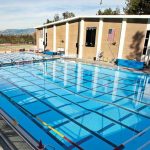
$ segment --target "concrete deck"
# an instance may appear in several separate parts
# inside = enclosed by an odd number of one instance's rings
[[[24,140],[21,136],[20,136],[8,125],[4,119],[0,116],[0,150],[33,150]]]

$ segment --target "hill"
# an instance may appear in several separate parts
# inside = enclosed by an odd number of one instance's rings
[[[0,34],[7,35],[19,35],[32,34],[36,31],[35,30],[34,28],[28,28],[26,29],[8,29],[1,31],[0,30]]]

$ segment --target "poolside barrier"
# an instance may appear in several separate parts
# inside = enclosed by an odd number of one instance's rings
[[[29,134],[18,124],[15,126],[14,123],[14,118],[12,118],[9,114],[5,113],[7,112],[5,111],[1,108],[0,109],[0,115],[6,122],[19,136],[24,139],[29,146],[33,149],[37,149],[37,141]]]
[[[115,63],[119,66],[121,66],[129,68],[137,69],[142,70],[144,67],[144,62],[140,62],[133,60],[117,59]]]

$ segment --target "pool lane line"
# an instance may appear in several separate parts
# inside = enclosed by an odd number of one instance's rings
[[[129,127],[123,124],[122,125],[127,127],[125,128],[130,128],[131,131],[131,129],[138,133],[140,131],[136,131],[136,130]],[[33,84],[36,85],[36,84],[31,82],[32,81],[27,81],[30,82]],[[48,91],[52,93],[53,93],[53,92],[46,89]],[[30,73],[32,75],[36,77],[35,75]],[[122,119],[121,117],[119,120],[122,121],[120,119]],[[41,87],[44,89],[46,88]],[[120,121],[119,124],[121,125]],[[57,94],[55,93],[54,93],[55,95]],[[66,99],[67,101],[69,100],[67,99]],[[109,121],[111,119],[110,117]],[[39,78],[38,76],[37,78]],[[24,80],[26,80],[25,78]],[[37,86],[39,86],[38,84]],[[72,102],[71,100],[70,102]],[[90,109],[89,111],[91,111]],[[22,68],[22,70],[23,70],[23,69]],[[25,71],[25,70],[24,69],[24,71]],[[64,98],[64,97],[63,96],[63,98]],[[76,106],[76,103],[75,104]],[[80,105],[79,104],[79,106],[80,106]],[[85,109],[85,108],[84,107],[84,109]],[[100,115],[100,114],[99,113],[99,115]],[[117,120],[117,122],[118,122],[118,121]]]
[[[149,141],[143,144],[142,146],[138,147],[138,149],[136,150],[142,150],[148,146],[149,145],[150,147],[150,139]]]
[[[113,103],[104,101],[99,99],[91,98],[86,96],[80,95],[76,93],[72,92],[72,91],[65,88],[63,88],[59,86],[55,83],[51,81],[49,81],[50,83],[55,85],[56,86],[61,88],[62,89],[70,92],[81,97],[83,97],[89,100],[98,101],[96,102],[105,103],[106,104],[115,106],[123,109],[133,113],[149,119],[150,119],[150,117],[148,116],[135,111],[119,105],[114,103],[115,101]],[[26,79],[18,75],[17,74],[18,77],[23,79],[29,82],[30,82],[35,85],[41,87],[39,88],[44,88],[42,87],[41,86],[36,84],[31,81],[29,81]],[[31,75],[36,77],[37,75],[32,74],[32,73],[27,71],[23,69],[18,68],[18,69],[23,70],[23,71],[31,74]],[[58,97],[63,97],[55,93],[50,90],[45,89],[48,91],[54,94],[60,96]],[[13,72],[9,71],[7,72],[9,72],[13,74],[15,74]],[[147,107],[150,105],[146,104],[145,107]],[[64,100],[64,97],[63,98]]]
[[[115,103],[118,102],[122,100],[122,98],[128,98],[130,100],[134,101],[134,102],[139,102],[139,103],[142,103],[142,104],[149,105],[149,104],[140,101],[134,100],[133,99],[129,98],[130,95],[126,97],[123,97],[123,96],[119,96],[120,98],[119,100],[114,101]],[[36,77],[37,77],[42,80],[43,78],[42,79],[40,77],[36,75]],[[51,82],[47,79],[47,82]],[[22,87],[26,87],[26,86],[22,86]],[[62,89],[59,87],[58,89]],[[69,86],[69,87],[72,87],[72,86]],[[20,69],[21,71],[22,69]],[[25,70],[23,70],[25,72]],[[27,85],[28,87],[29,85]],[[67,87],[67,89],[69,88]],[[105,93],[103,95],[105,95]],[[109,95],[111,95],[108,93]],[[98,95],[97,97],[99,97]],[[29,73],[31,74],[30,72]],[[22,81],[19,81],[22,82]],[[102,95],[99,95],[102,96]],[[96,97],[93,97],[96,98]],[[26,71],[27,72],[27,71]],[[35,75],[34,75],[35,76]],[[13,81],[12,81],[13,82]],[[29,81],[28,81],[29,82]],[[58,86],[58,85],[57,85]],[[86,87],[85,87],[86,88]],[[5,90],[4,90],[5,91]],[[72,92],[72,91],[71,92]],[[84,91],[85,92],[85,91]],[[81,92],[80,93],[81,93]],[[18,96],[18,95],[17,95]],[[15,97],[15,96],[14,96]]]
[[[127,99],[131,100],[135,102],[137,102],[147,105],[149,104],[136,100],[135,100],[129,97],[133,94],[129,95],[126,97],[121,96],[117,95],[115,95],[121,98],[129,98]],[[91,90],[91,89],[81,85],[79,85],[87,89]],[[37,70],[43,71],[40,69],[39,69],[32,67],[33,68]],[[78,85],[72,82],[68,81],[69,82],[72,84],[76,85]],[[99,96],[101,96],[106,94],[106,93],[102,93],[103,94]],[[111,91],[107,93],[109,94],[110,96],[111,94],[110,95],[111,92]],[[58,78],[62,80],[62,78],[56,77]],[[122,100],[120,99],[118,100],[116,101],[118,102],[120,100]],[[19,69],[25,71],[25,70],[18,68]],[[100,93],[102,92],[96,91],[99,93]],[[134,93],[133,90],[132,93]],[[50,75],[49,72],[48,74]],[[71,87],[73,86],[68,86]],[[27,70],[26,72],[28,72]],[[84,90],[83,92],[85,92]],[[97,97],[99,97],[98,95]],[[29,71],[29,73],[30,73],[30,72]],[[104,86],[105,86],[105,85],[104,84]],[[107,86],[106,85],[106,87],[107,87]],[[126,86],[125,85],[125,87],[126,87]],[[68,87],[67,88],[68,90]],[[119,89],[119,88],[118,87],[118,89]],[[116,88],[116,90],[117,90],[117,89]],[[126,89],[126,91],[127,91],[127,90]]]
[[[116,144],[113,143],[97,133],[98,132],[95,132],[92,130],[83,125],[70,117],[56,108],[50,105],[49,105],[45,102],[41,100],[37,97],[36,97],[31,93],[28,92],[28,91],[21,88],[19,89],[23,91],[26,93],[31,96],[35,98],[39,101],[41,102],[50,108],[57,112],[63,116],[76,124],[82,128],[96,137],[102,140],[113,147],[116,147]],[[17,87],[19,87],[13,83],[11,83],[11,81],[6,80],[8,79],[3,78],[3,79],[7,81],[11,84]],[[0,77],[1,78],[3,77]]]
[[[107,80],[103,78],[107,78],[105,77],[110,76],[108,75],[100,78],[96,78],[99,79],[101,79],[99,80],[103,79],[109,82],[112,82],[112,80]],[[86,82],[84,83],[88,82],[92,82],[93,83],[92,81],[94,80],[90,81],[92,80],[82,79]],[[73,77],[74,78],[79,78],[76,76],[74,76],[70,74],[66,74]],[[56,71],[61,72],[61,70],[55,69]],[[86,75],[93,78],[91,75],[85,74]],[[99,86],[103,86],[103,84],[100,84],[98,83]],[[47,67],[53,69],[53,67],[49,67],[51,66]],[[35,70],[41,70],[39,69],[35,68],[37,69]],[[108,84],[107,82],[106,86]],[[33,66],[32,68],[34,68]],[[76,73],[78,73],[77,71]],[[82,71],[81,73],[83,73]],[[59,77],[58,75],[57,77]],[[41,67],[41,66],[40,65],[40,67]],[[64,69],[63,70],[64,72]],[[70,70],[71,70],[71,69],[70,68]],[[114,83],[114,82],[113,81],[113,83]]]
[[[60,132],[45,122],[41,119],[39,117],[35,116],[34,118],[35,118],[45,126],[51,130],[59,136],[67,141],[73,145],[80,150],[83,150],[83,148],[82,148],[74,142],[68,138]]]
[[[89,109],[87,109],[85,107],[82,107],[82,106],[72,102],[72,101],[69,101],[70,102],[82,108],[87,110],[87,111],[93,112],[105,118],[107,118],[109,120],[113,121],[114,122],[122,126],[126,127],[127,128],[137,133],[139,133],[140,132],[124,124],[121,123],[121,122],[115,120],[114,119],[110,118],[105,115],[104,115],[100,113]],[[35,84],[34,84],[35,85]],[[68,101],[68,100],[67,101]],[[121,118],[120,119],[121,119]],[[115,124],[114,125],[115,125]]]
[[[128,91],[132,92],[132,94],[125,97],[119,95],[115,95],[121,98],[129,98],[127,99],[131,100],[135,102],[138,102],[143,104],[148,105],[148,104],[138,100],[135,100],[129,97],[133,95],[133,92],[135,94],[136,93],[137,95],[137,92],[131,91],[132,90],[128,90],[122,89],[125,87],[129,86],[127,85],[123,86],[124,87],[122,88],[119,88],[115,89],[117,92],[117,89],[121,90]],[[74,85],[74,86],[78,85],[82,87],[88,89],[84,91],[81,92],[86,92],[88,90],[93,90],[90,88],[86,88],[88,87],[81,85],[73,83],[75,82],[67,81],[68,82]],[[100,96],[107,94],[111,95],[111,92],[113,91],[107,92],[109,93],[105,93],[98,91],[95,92],[99,93],[103,95],[99,95],[98,96],[94,98],[96,98]],[[106,86],[110,84],[111,83],[107,83],[103,85],[102,83],[102,85],[98,84],[99,85],[101,85],[96,88],[104,86],[109,88],[109,86]],[[44,71],[42,69],[38,69],[34,67],[31,68],[33,68],[40,71]],[[58,76],[55,77],[63,81],[63,79]],[[17,68],[21,70],[26,71],[24,69],[20,69],[21,68],[15,67]],[[46,73],[51,76],[53,76],[49,73]],[[91,81],[91,83],[95,83],[93,82]],[[73,75],[68,75],[71,76]],[[68,86],[71,87],[73,86]],[[27,70],[26,72],[28,72]],[[85,80],[84,78],[83,80]]]
[[[135,130],[133,131],[138,133],[140,131],[136,131],[136,130],[129,127],[125,125],[127,127],[125,128],[130,128],[130,130]],[[110,120],[112,118],[107,118]],[[119,120],[122,121],[120,119],[122,119],[121,117]],[[121,124],[120,121],[119,124]],[[88,111],[90,111],[89,109]],[[35,84],[34,83],[34,85],[35,85]],[[75,104],[76,104],[76,103],[75,102]],[[79,104],[79,106],[80,106],[80,105]],[[84,107],[84,109],[85,109],[85,108]],[[99,115],[100,115],[100,114],[99,113]],[[105,118],[106,118],[106,117],[105,116]],[[114,121],[113,120],[113,122],[114,122]],[[118,123],[118,122],[117,121],[117,123]],[[124,125],[123,124],[123,126],[124,126]]]
[[[78,104],[67,99],[63,97],[63,99],[64,99],[78,106],[79,107],[80,107],[85,110],[96,113],[97,114],[105,118],[107,118],[107,119],[112,121],[120,125],[126,127],[124,128],[128,128],[128,129],[133,131],[137,133],[141,132],[128,126],[122,123],[121,122],[113,119],[103,114],[93,110],[89,109],[86,108]],[[47,90],[48,91],[58,96],[57,94],[52,92],[53,91]],[[31,81],[29,82],[32,83],[33,85],[37,85]],[[34,75],[34,74],[30,73],[32,75],[37,78],[39,78]],[[44,87],[40,87],[38,84],[39,87],[45,90],[45,88]],[[120,120],[122,118],[118,119]]]
[[[146,103],[136,100],[135,100],[132,98],[129,97],[132,96],[133,93],[135,94],[136,92],[136,94],[139,93],[134,91],[123,89],[126,87],[130,86],[130,84],[126,84],[128,85],[121,83],[119,84],[125,85],[123,87],[119,88],[116,88],[115,91],[117,91],[117,89],[121,90],[126,91],[132,92],[132,94],[130,95],[128,95],[128,99],[132,100],[133,101],[139,102],[140,103],[144,103],[144,104]],[[112,87],[109,87],[109,84],[111,83],[115,83],[111,80],[106,80],[105,78],[107,77],[104,77],[99,79],[104,79],[105,81],[109,81],[111,82],[109,83],[103,84],[98,83],[99,86],[95,87],[98,88],[102,86],[104,86],[110,88]],[[92,89],[82,85],[80,85],[80,86],[90,90],[94,90]],[[103,92],[97,91],[96,92],[101,94],[103,95],[107,94]],[[82,78],[84,79],[82,80],[84,80],[88,82],[89,82],[93,83],[93,79],[92,81],[87,81],[87,79]],[[77,84],[75,84],[75,83],[68,80],[67,82],[69,82],[75,85],[79,85]],[[56,76],[56,78],[61,79],[63,79],[59,76]],[[112,91],[108,91],[110,92],[107,92],[108,95],[109,93],[109,96]],[[123,96],[117,95],[116,96],[121,97],[125,98]],[[68,74],[68,75],[74,77],[70,74]],[[84,92],[86,91],[82,91],[82,93]],[[42,69],[37,69],[40,70]],[[68,86],[71,87],[73,86]],[[51,75],[50,73],[49,75]],[[87,83],[85,82],[83,82],[85,83]],[[98,95],[97,97],[99,97]]]
[[[71,140],[64,135],[60,132],[51,126],[41,119],[35,115],[30,112],[26,109],[17,103],[6,95],[0,91],[1,94],[6,97],[6,99],[12,103],[13,105],[14,103],[16,107],[17,105],[17,109],[19,107],[22,112],[26,112],[24,113],[27,114],[31,116],[37,120],[43,125],[50,129],[51,130],[59,136],[64,139],[68,142],[70,143],[80,150],[83,150],[83,148],[82,148]]]
[[[30,93],[27,91],[21,88],[19,89],[25,92],[29,94],[27,95],[29,95],[35,98],[44,104],[51,108],[55,111],[62,115],[70,120],[84,129],[94,135],[98,138],[102,140],[113,147],[114,147],[116,146],[117,145],[108,140],[103,137],[95,132],[89,129],[76,121],[65,114],[59,110],[56,110],[58,109],[54,107],[49,105],[43,101],[41,100],[37,97],[36,97],[31,93]],[[10,82],[12,81],[9,81],[3,78],[5,80],[11,84],[17,87],[19,87],[13,83]]]
[[[40,124],[36,121],[35,122],[35,118],[34,120],[30,115],[29,117],[29,114],[24,111],[22,110],[24,109],[21,109],[19,104],[18,104],[13,100],[5,94],[0,91],[0,95],[1,94],[5,97],[6,97],[7,100],[18,109],[23,113],[24,113],[24,115],[28,118],[40,128],[43,130],[44,130],[45,133],[49,135],[47,136],[49,136],[53,139],[57,141],[55,142],[59,144],[65,149],[68,149],[68,147],[63,143],[59,140],[52,134],[47,130]],[[30,135],[31,134],[27,132],[29,131],[24,131],[26,132]]]
[[[141,131],[141,132],[130,138],[115,148],[113,149],[116,150],[121,150],[125,148],[125,144],[126,145],[134,140],[140,136],[141,136],[146,133],[146,132],[150,130],[150,126],[148,126],[148,127]]]
[[[102,74],[107,75],[107,76],[100,78],[97,79],[103,79],[107,81],[111,81],[113,80],[108,80],[104,79],[107,78],[109,76],[116,77],[111,75],[110,75],[102,73]],[[126,80],[133,81],[135,80],[131,80],[126,78],[120,78],[119,81],[125,79]],[[125,87],[128,86],[132,85],[131,84],[119,83],[125,85]],[[59,66],[57,63],[57,67],[60,67],[60,64]],[[133,92],[133,91],[129,90],[125,90],[127,91],[129,91]],[[103,86],[108,85],[108,83],[106,84]],[[123,88],[117,88],[119,89],[123,89],[124,90]],[[139,92],[135,92],[135,90],[134,93],[138,93]],[[136,84],[137,82],[133,83]],[[63,66],[61,66],[61,67],[65,67]],[[84,73],[83,70],[82,73]],[[68,69],[71,70],[73,69]],[[88,79],[83,79],[86,80]],[[139,86],[142,87],[144,86]],[[50,64],[52,64],[51,62]],[[100,71],[99,73],[101,73]],[[77,72],[77,71],[76,70],[76,72]],[[91,75],[91,77],[92,77],[92,76]],[[92,81],[91,80],[91,82],[92,82]],[[139,83],[140,82],[138,82],[138,83]],[[99,85],[100,85],[100,84],[99,83]]]
[[[105,76],[97,79],[103,79],[107,81],[112,82],[112,80],[107,80],[103,78],[105,78],[110,75],[107,75]],[[92,81],[85,79],[83,79],[87,82],[92,82]],[[78,77],[68,74],[67,75],[73,76],[71,77],[76,78]],[[88,74],[84,74],[91,77],[92,77],[92,76]],[[61,72],[61,70],[55,69],[59,72]],[[104,84],[97,84],[101,86],[102,85]],[[49,66],[49,68],[53,69],[53,68]],[[38,70],[37,67],[36,70]],[[32,68],[34,68],[33,66]],[[70,70],[72,70],[71,68]],[[77,71],[76,73],[78,73]],[[83,73],[83,72],[82,71],[82,73]],[[59,76],[58,75],[58,77],[59,77]],[[108,84],[108,83],[107,82],[107,84]]]
[[[107,76],[116,77],[110,74],[102,73],[101,72],[97,72],[103,74],[103,75],[106,75],[106,78]],[[134,80],[133,79],[132,80],[127,78],[121,78],[119,80],[129,80],[129,81],[136,81]],[[57,63],[56,67],[64,68],[64,65],[63,66]],[[72,69],[72,68],[69,68],[69,70],[72,70],[74,72],[78,73],[78,71]],[[94,75],[84,74],[88,76],[93,76]],[[104,69],[112,70],[110,68],[104,68]],[[49,64],[53,64],[53,63],[50,63],[48,62]],[[113,70],[113,71],[118,71],[118,70]],[[81,73],[84,73],[84,71],[81,72]],[[134,82],[135,85],[137,82]],[[85,70],[85,68],[81,68]],[[74,69],[76,69],[75,66]],[[99,68],[100,69],[104,67]],[[92,71],[92,70],[89,70],[89,71]],[[127,85],[130,85],[130,84],[127,84]],[[96,66],[97,68],[98,66]],[[98,78],[101,79],[101,78]],[[63,63],[64,64],[64,63]],[[85,65],[85,64],[84,65]],[[87,65],[87,64],[86,64]],[[91,65],[92,66],[92,65]],[[69,66],[70,67],[70,66]],[[95,66],[94,66],[95,67]],[[142,75],[143,76],[143,75]],[[105,77],[104,77],[105,78]],[[110,81],[110,80],[109,81]]]
[[[125,87],[129,86],[130,84],[125,85],[127,84],[123,84],[124,85],[123,88],[117,88],[116,91],[118,89],[127,91],[131,91],[133,93],[137,93],[137,92],[129,90],[123,89]],[[128,96],[128,99],[129,99],[136,102],[142,103],[146,104],[144,102],[138,101],[131,98],[129,96],[132,96],[132,94]],[[107,83],[103,85],[102,83],[102,86],[108,87],[109,89],[109,85],[112,81],[113,80],[105,80],[111,82],[109,83]],[[93,90],[82,85],[79,86],[81,86],[87,89]],[[103,95],[107,94],[99,91],[98,91],[96,92],[101,93],[102,93]],[[56,76],[57,78],[62,80],[63,79],[58,76]],[[74,83],[75,82],[69,82],[75,85],[78,85]],[[89,82],[89,80],[85,79],[82,80],[87,80],[85,81]],[[70,76],[74,77],[76,76],[71,76],[73,75],[67,74]],[[117,95],[116,96],[122,97],[124,96]],[[104,76],[106,77],[100,78],[101,79],[105,78],[108,76]],[[111,91],[107,93],[108,94],[109,94],[113,91]],[[97,84],[100,85],[100,86],[97,87],[101,87],[101,86],[101,84]],[[35,70],[41,70],[39,69],[35,68],[37,69]],[[32,68],[36,69],[33,67],[32,67]],[[61,71],[59,70],[58,70],[59,72]],[[90,81],[91,82],[93,83],[94,82]],[[85,92],[87,91],[82,91]],[[119,83],[121,84],[123,83]]]

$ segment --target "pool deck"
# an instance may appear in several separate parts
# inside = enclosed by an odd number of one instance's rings
[[[0,117],[0,150],[32,150],[34,149],[30,147],[23,138],[16,133],[7,123],[2,117],[1,115]]]

